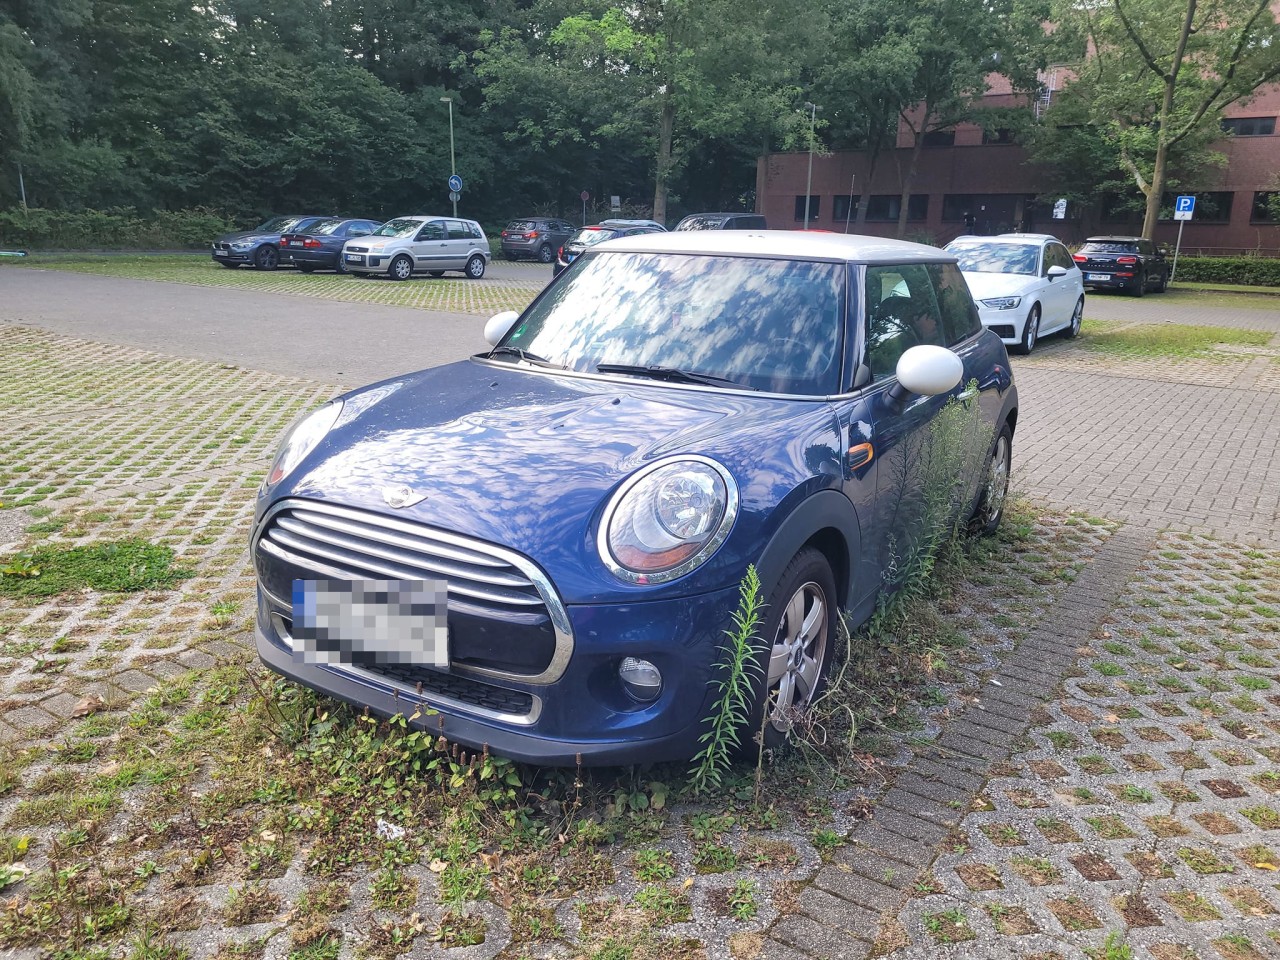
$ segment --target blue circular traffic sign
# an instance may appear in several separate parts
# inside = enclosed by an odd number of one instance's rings
[[[448,186],[451,192],[461,192],[463,188],[463,179],[455,173],[448,178]]]

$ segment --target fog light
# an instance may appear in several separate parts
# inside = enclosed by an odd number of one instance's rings
[[[636,699],[643,702],[649,702],[657,699],[662,687],[662,679],[659,669],[649,661],[632,657],[626,657],[621,662],[619,668],[619,676],[627,692]]]

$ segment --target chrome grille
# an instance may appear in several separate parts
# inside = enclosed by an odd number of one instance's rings
[[[450,598],[482,605],[495,604],[514,612],[540,612],[559,603],[553,597],[544,596],[527,569],[522,570],[506,552],[472,539],[433,530],[421,525],[338,506],[287,500],[274,511],[259,537],[258,548],[300,567],[344,579],[446,579]],[[556,610],[547,609],[554,623]]]
[[[350,246],[346,248],[348,252],[357,253],[367,253],[369,248],[362,246]]]

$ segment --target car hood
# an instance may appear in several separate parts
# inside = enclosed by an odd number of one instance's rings
[[[980,300],[998,297],[1026,295],[1039,287],[1042,281],[1038,277],[1016,274],[977,272],[964,272],[963,275],[975,300]]]
[[[217,242],[274,242],[279,240],[281,234],[275,234],[263,233],[259,231],[247,230],[226,234],[217,238]]]
[[[347,396],[337,426],[272,496],[327,500],[453,531],[516,549],[541,564],[571,602],[620,586],[598,559],[593,526],[613,490],[638,468],[655,459],[685,452],[717,458],[737,479],[744,513],[767,510],[817,470],[822,438],[829,447],[834,439],[833,416],[829,404],[671,387],[646,381],[546,375],[500,363],[469,360],[385,382]],[[404,485],[425,499],[399,510],[389,507],[383,491]]]

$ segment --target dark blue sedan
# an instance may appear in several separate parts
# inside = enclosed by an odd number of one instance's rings
[[[756,648],[761,669],[752,710],[770,745],[781,743],[821,690],[840,641],[838,610],[861,623],[893,580],[930,510],[952,531],[965,524],[994,531],[1003,511],[1018,400],[1004,346],[981,323],[954,257],[930,246],[831,234],[716,231],[640,236],[601,243],[586,252],[522,313],[494,316],[485,330],[493,349],[464,361],[375,384],[340,397],[302,419],[287,436],[260,491],[251,543],[258,584],[257,647],[268,666],[306,685],[387,716],[399,712],[453,740],[538,764],[627,763],[692,756],[714,700],[718,661],[748,566],[756,566],[767,602]]]
[[[373,233],[381,226],[380,222],[363,219],[326,218],[309,224],[304,228],[295,230],[282,235],[280,249],[282,262],[291,263],[304,273],[310,273],[318,269],[332,269],[339,273],[347,273],[342,253],[344,243],[349,239],[367,236]]]
[[[252,229],[223,235],[211,243],[211,256],[214,261],[227,268],[233,269],[241,265],[250,265],[261,270],[274,270],[280,264],[280,250],[281,234],[290,231],[300,231],[325,218],[318,216],[302,216],[295,215],[273,217]]]

